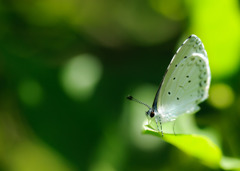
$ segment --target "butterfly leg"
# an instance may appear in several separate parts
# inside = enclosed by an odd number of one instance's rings
[[[174,127],[175,129],[175,126],[176,120],[174,120],[173,128],[173,132],[176,137],[175,131]]]
[[[155,117],[156,124],[159,132],[161,131],[162,137],[163,137],[162,123],[161,123],[161,118],[160,117]],[[160,129],[159,128],[158,122],[160,124]],[[160,130],[161,129],[161,130]]]

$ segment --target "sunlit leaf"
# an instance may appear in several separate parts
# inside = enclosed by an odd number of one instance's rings
[[[153,129],[148,125],[144,125],[144,127],[143,134],[147,134],[162,138],[165,141],[175,146],[189,155],[199,159],[202,163],[210,167],[215,168],[221,168],[225,170],[239,170],[240,168],[240,159],[236,158],[228,157],[222,155],[222,152],[220,148],[215,144],[207,137],[202,135],[192,134],[176,134],[178,135],[170,134],[165,134],[162,136],[161,132],[159,132]]]
[[[167,142],[175,146],[183,151],[188,154],[199,159],[205,164],[211,167],[218,167],[221,160],[222,155],[221,151],[218,146],[215,145],[208,137],[200,135],[190,134],[192,135],[184,134],[176,134],[178,135],[170,134],[166,134],[162,137],[161,133],[158,132],[154,130],[147,126],[145,126],[144,129],[143,133],[145,134],[149,134],[160,137]]]

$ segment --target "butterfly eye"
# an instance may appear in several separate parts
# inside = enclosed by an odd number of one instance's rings
[[[150,115],[151,119],[152,118],[155,116],[154,112],[151,112]]]

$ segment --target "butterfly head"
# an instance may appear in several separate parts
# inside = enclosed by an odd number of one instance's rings
[[[155,113],[152,108],[148,108],[150,109],[146,112],[147,117],[152,118],[155,116]]]

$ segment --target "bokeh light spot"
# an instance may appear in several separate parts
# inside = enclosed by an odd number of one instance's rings
[[[221,108],[220,109],[229,107],[233,102],[234,100],[234,93],[230,86],[229,86],[225,84],[214,84],[216,85],[212,85],[210,89],[210,93],[209,100],[212,105],[217,108]]]
[[[43,90],[41,86],[37,81],[29,79],[25,80],[24,80],[19,84],[18,88],[18,92],[20,100],[25,104],[29,106],[35,106],[39,104],[43,99]]]
[[[72,98],[78,100],[87,100],[93,93],[94,89],[99,81],[101,77],[102,73],[102,66],[99,60],[95,57],[91,55],[87,54],[83,54],[75,57],[69,60],[63,68],[60,77],[63,88],[67,95]]]
[[[130,118],[130,136],[133,143],[138,147],[144,150],[149,151],[153,150],[157,148],[162,145],[161,141],[156,137],[155,137],[148,135],[142,135],[143,124],[147,124],[147,118],[145,112],[149,109],[145,106],[134,102],[128,101],[130,107],[128,111],[128,114],[132,114],[130,116],[128,115]],[[134,91],[132,95],[136,98],[142,101],[151,106],[152,103],[156,92],[157,88],[156,86],[148,85],[144,85],[140,86]]]
[[[239,57],[240,53],[239,48],[240,27],[239,12],[239,5],[238,1],[234,0],[220,0],[216,2],[204,0],[205,1],[188,1],[188,4],[191,9],[190,12],[190,33],[194,33],[200,37],[207,51],[211,68],[211,73],[214,79],[221,79],[230,76],[238,71],[240,58]]]
[[[105,162],[100,162],[98,163],[97,163],[91,166],[90,171],[116,171],[113,166],[110,165],[112,164]]]

